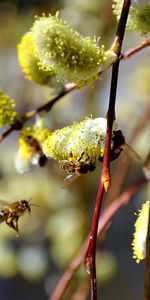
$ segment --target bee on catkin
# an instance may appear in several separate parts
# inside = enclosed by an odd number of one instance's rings
[[[83,121],[77,122],[71,125],[55,131],[49,134],[46,140],[44,141],[42,149],[44,154],[48,157],[58,161],[60,166],[67,174],[66,180],[72,181],[73,180],[82,174],[86,174],[87,172],[91,172],[95,170],[97,161],[103,161],[104,153],[105,138],[106,134],[107,120],[106,118],[95,118],[95,119],[86,117]],[[111,140],[110,157],[110,161],[114,160],[119,156],[123,149],[125,143],[125,139],[121,131],[117,129],[116,123],[114,121],[112,136]]]

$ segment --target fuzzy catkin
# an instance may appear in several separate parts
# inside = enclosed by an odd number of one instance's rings
[[[104,50],[104,46],[99,47],[95,38],[93,39],[89,37],[82,37],[78,32],[74,30],[64,21],[58,17],[58,13],[54,16],[49,15],[47,18],[45,15],[36,19],[33,25],[32,30],[33,42],[36,55],[40,62],[40,68],[48,70],[52,67],[55,71],[59,80],[67,82],[74,82],[78,84],[92,79],[96,75],[99,68],[105,65],[107,58],[107,56]],[[109,57],[110,59],[110,52]]]
[[[16,107],[14,100],[10,98],[9,97],[8,95],[4,94],[4,93],[1,89],[0,92],[0,127],[1,127],[8,123],[9,124],[11,125],[14,124],[17,119],[17,113],[14,109],[15,105]]]
[[[150,0],[146,1],[136,1],[138,6],[135,6],[136,3],[132,4],[134,5],[130,7],[129,16],[128,14],[127,28],[128,30],[138,32],[142,35],[146,35],[150,34]],[[123,0],[113,0],[113,11],[117,18],[117,20],[119,20],[123,4]]]
[[[141,210],[139,210],[138,217],[135,223],[135,231],[133,235],[133,240],[132,244],[133,252],[133,257],[136,261],[138,263],[145,258],[146,252],[146,241],[148,226],[149,207],[149,201],[145,201],[147,202],[143,204]]]
[[[35,53],[32,38],[32,34],[31,32],[27,32],[22,38],[19,44],[18,45],[18,56],[19,62],[21,66],[23,71],[26,75],[26,79],[27,79],[41,85],[44,85],[48,84],[49,86],[53,86],[56,81],[55,78],[55,73],[52,68],[48,70],[42,70],[39,65],[39,60],[35,55]]]
[[[83,121],[73,123],[73,124],[57,130],[49,134],[48,138],[44,141],[43,146],[43,151],[46,156],[54,159],[59,162],[63,160],[70,160],[74,162],[77,166],[82,157],[82,162],[86,162],[87,159],[89,159],[91,163],[96,163],[94,162],[100,158],[98,157],[103,157],[104,153],[104,147],[106,132],[107,121],[106,118],[96,118],[94,119],[86,117]],[[116,125],[114,122],[113,129],[114,131],[116,127]],[[113,143],[111,143],[111,148],[113,148]],[[71,157],[70,155],[71,152]]]

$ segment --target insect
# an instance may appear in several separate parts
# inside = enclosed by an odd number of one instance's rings
[[[43,145],[43,152],[47,157],[52,158],[58,161],[60,168],[64,170],[67,174],[65,181],[73,182],[74,180],[82,174],[86,174],[87,172],[91,172],[95,170],[97,161],[103,161],[104,153],[105,138],[106,134],[107,120],[106,118],[85,118],[83,121],[77,122],[72,125],[66,127],[55,131],[49,134]],[[116,159],[124,149],[125,141],[122,131],[117,129],[116,123],[114,121],[111,141],[110,154],[110,162]]]
[[[24,137],[22,137],[21,140],[21,146],[20,146],[15,158],[15,166],[16,170],[20,173],[24,173],[29,171],[33,168],[33,164],[34,165],[44,166],[46,164],[47,158],[43,153],[40,143],[36,138],[29,134]]]
[[[31,210],[30,206],[31,206],[27,200],[15,201],[17,202],[9,203],[5,201],[1,200],[0,201],[0,223],[1,223],[5,221],[7,225],[16,231],[17,235],[19,234],[18,221],[21,216],[26,212],[31,212]]]
[[[40,166],[44,166],[47,160],[46,156],[43,153],[42,149],[38,140],[32,136],[30,135],[29,135],[25,137],[25,142],[27,142],[31,152],[35,153],[35,154],[32,159],[32,162],[33,164],[37,164],[37,162]]]

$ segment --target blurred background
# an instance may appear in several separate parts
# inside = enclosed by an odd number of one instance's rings
[[[65,189],[62,189],[64,175],[60,171],[56,163],[50,160],[44,168],[37,167],[25,174],[18,174],[14,165],[14,161],[18,148],[18,133],[14,132],[0,145],[0,199],[11,202],[26,199],[38,205],[32,207],[31,216],[26,214],[19,220],[20,236],[16,237],[14,232],[4,223],[0,224],[0,296],[2,300],[45,300],[52,294],[59,279],[87,235],[91,224],[101,167],[98,162],[96,172],[83,176]],[[113,40],[117,24],[111,8],[112,1],[88,0],[45,0],[19,1],[0,1],[0,87],[7,94],[16,101],[18,113],[22,114],[47,102],[51,91],[50,87],[40,86],[26,80],[18,61],[17,54],[17,46],[22,36],[31,28],[35,15],[54,13],[58,10],[63,18],[72,26],[82,34],[88,36],[101,36],[101,42],[109,49]],[[144,263],[136,264],[132,257],[132,249],[131,245],[134,231],[135,213],[146,199],[146,190],[144,186],[134,198],[127,207],[123,207],[115,216],[111,227],[104,241],[102,252],[98,249],[97,267],[98,279],[98,286],[100,290],[101,300],[142,300],[144,279]],[[117,122],[127,141],[144,161],[149,149],[149,128],[147,120],[147,113],[150,109],[150,56],[149,49],[145,49],[128,60],[121,62],[117,99]],[[78,120],[82,120],[85,116],[104,117],[107,110],[111,73],[110,69],[102,74],[101,78],[90,86],[81,90],[77,90],[65,97],[55,105],[47,117],[47,121],[51,130],[62,127]],[[142,164],[135,159],[132,161],[128,160],[128,152],[125,159],[120,158],[112,163],[112,176],[116,179],[105,201],[109,202],[113,201],[118,192],[117,182],[125,173],[120,192],[142,175]],[[80,300],[77,290],[81,290],[83,294],[81,299],[91,299],[83,297],[88,291],[88,275],[81,266],[63,299]],[[123,50],[127,50],[142,41],[141,37],[132,33],[126,33]]]

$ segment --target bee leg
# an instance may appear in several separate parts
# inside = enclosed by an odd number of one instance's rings
[[[16,231],[16,228],[13,222],[13,219],[8,219],[10,220],[6,220],[6,224],[10,227]]]
[[[17,235],[19,233],[18,226],[18,218],[17,216],[17,221],[15,217],[16,225],[14,223],[14,219],[10,218],[9,220],[6,220],[6,224],[17,232]]]
[[[19,217],[17,216],[16,215],[15,220],[16,223],[15,230],[17,233],[18,234],[19,234],[18,221]]]
[[[60,168],[62,169],[67,173],[74,173],[75,172],[75,168],[73,163],[67,160],[62,160],[60,164]]]

